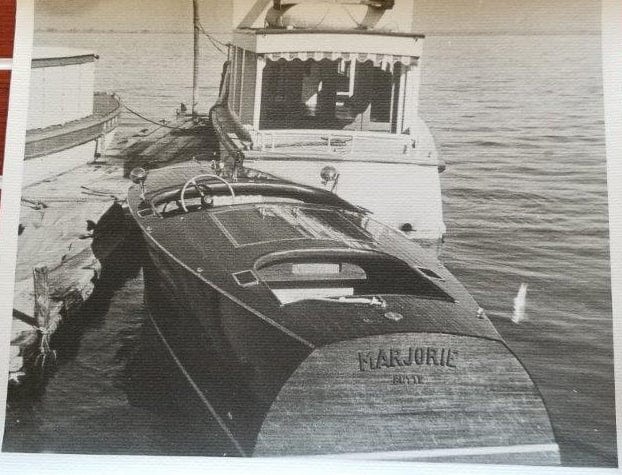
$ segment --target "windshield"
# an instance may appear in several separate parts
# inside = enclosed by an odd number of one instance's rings
[[[259,204],[251,206],[238,207],[212,213],[213,217],[227,236],[236,247],[278,241],[298,239],[307,239],[330,240],[345,242],[359,241],[374,242],[373,237],[365,230],[346,217],[344,212],[334,209],[278,204]]]

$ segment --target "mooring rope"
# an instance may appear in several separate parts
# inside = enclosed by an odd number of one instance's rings
[[[183,129],[182,127],[174,126],[169,125],[165,123],[165,119],[161,119],[159,122],[155,120],[149,118],[131,108],[126,104],[119,98],[117,98],[125,109],[132,114],[146,121],[159,126],[171,129]]]
[[[204,28],[200,21],[198,21],[197,24],[200,32],[207,37],[208,40],[210,41],[214,48],[222,54],[226,56],[227,52],[220,47],[228,48],[227,44],[215,38],[209,33]]]
[[[124,108],[129,112],[145,121],[165,128],[182,130],[184,128],[182,127],[173,126],[166,124],[165,119],[158,121],[150,118],[128,106],[128,105],[117,96],[117,99]],[[212,36],[203,26],[200,22],[197,22],[197,26],[200,32],[205,35],[215,49],[226,57],[228,55],[227,51],[222,49],[221,47],[228,48],[228,44],[221,41]]]
[[[352,21],[356,24],[357,28],[362,29],[367,29],[364,25],[364,24],[358,21],[347,7],[346,5],[340,3],[340,7],[345,11]]]

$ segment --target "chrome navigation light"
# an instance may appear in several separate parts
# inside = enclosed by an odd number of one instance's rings
[[[402,314],[397,312],[389,311],[384,314],[384,317],[390,320],[395,321],[399,321],[403,319],[403,315]]]
[[[329,165],[322,168],[320,175],[322,185],[326,186],[332,184],[330,191],[334,190],[337,184],[339,177],[339,173],[335,167]]]

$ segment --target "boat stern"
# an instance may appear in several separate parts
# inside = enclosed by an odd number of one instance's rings
[[[559,465],[559,453],[547,412],[539,392],[520,362],[500,340],[434,333],[406,333],[362,338],[328,345],[314,350],[291,376],[281,390],[266,416],[257,439],[254,456],[280,456],[287,455],[355,457],[359,459],[493,463],[518,463],[534,465]]]

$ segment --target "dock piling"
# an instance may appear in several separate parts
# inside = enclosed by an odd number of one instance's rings
[[[61,326],[75,320],[100,281],[103,267],[114,266],[116,250],[127,242],[129,234],[122,205],[130,184],[125,171],[134,167],[156,168],[189,160],[193,157],[214,157],[214,141],[210,138],[208,126],[203,122],[196,124],[190,116],[180,116],[171,126],[131,127],[105,150],[105,160],[96,163],[88,162],[74,169],[54,174],[25,187],[20,218],[19,249],[16,270],[13,319],[10,344],[9,384],[12,397],[24,397],[34,388],[42,388],[56,361],[56,349],[62,354],[64,342],[51,342],[53,336]]]
[[[56,356],[56,352],[50,348],[50,337],[54,330],[52,327],[58,326],[51,319],[51,307],[49,277],[49,271],[47,266],[43,265],[38,265],[33,270],[34,296],[34,305],[35,303],[34,313],[40,334],[41,332],[39,353],[36,363],[40,367],[42,372],[44,372],[49,359],[53,362]]]
[[[36,266],[33,270],[34,292],[35,299],[34,300],[35,307],[34,311],[36,320],[39,328],[45,328],[49,325],[50,311],[50,302],[49,281],[48,276],[49,272],[47,266]]]

